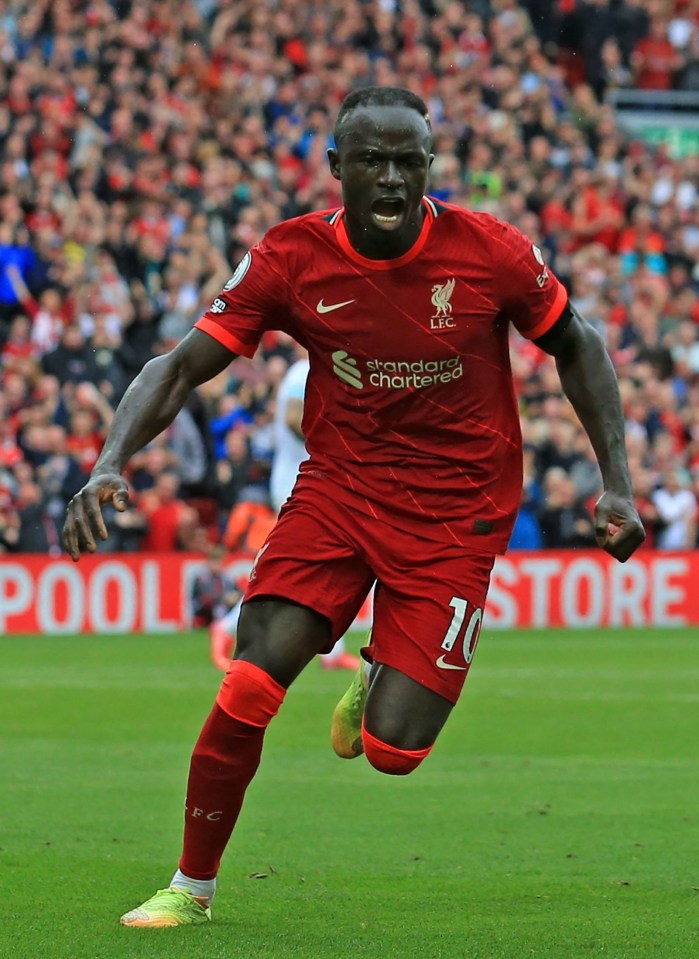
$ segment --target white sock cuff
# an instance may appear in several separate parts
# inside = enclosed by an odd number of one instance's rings
[[[179,889],[183,889],[195,896],[205,898],[211,901],[215,895],[216,889],[216,879],[206,880],[198,880],[188,877],[184,874],[178,868],[173,877],[170,883],[170,887],[174,887]]]

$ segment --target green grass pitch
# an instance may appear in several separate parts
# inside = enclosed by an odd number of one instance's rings
[[[179,850],[184,784],[190,749],[219,683],[202,634],[150,637],[0,638],[0,881],[2,885],[0,956],[4,959],[363,959],[589,959],[691,959],[699,954],[699,636],[696,631],[490,632],[484,631],[464,696],[428,762],[409,779],[382,778],[361,759],[343,763],[328,748],[328,719],[349,677],[311,666],[296,684],[269,732],[265,754],[222,869],[213,922],[208,927],[168,930],[122,929],[117,917],[168,882]]]

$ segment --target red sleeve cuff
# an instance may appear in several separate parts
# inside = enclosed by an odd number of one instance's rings
[[[248,358],[252,358],[256,351],[257,345],[251,346],[244,343],[218,323],[203,315],[193,326],[211,336],[224,346],[236,354],[244,356]]]
[[[533,340],[545,334],[554,324],[560,316],[567,301],[568,295],[566,290],[557,279],[557,291],[554,301],[545,317],[531,329],[525,331],[521,331],[523,336],[528,339]]]

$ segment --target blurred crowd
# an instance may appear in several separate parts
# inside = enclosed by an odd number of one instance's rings
[[[0,551],[58,552],[63,509],[94,466],[116,405],[143,363],[177,343],[225,283],[244,251],[278,220],[340,204],[338,185],[327,172],[325,156],[337,107],[350,88],[371,84],[408,86],[427,99],[437,137],[430,191],[438,198],[497,215],[515,224],[540,246],[577,307],[603,335],[619,374],[632,476],[652,545],[680,550],[696,547],[699,475],[699,157],[624,134],[605,95],[612,89],[639,88],[662,105],[660,91],[699,91],[699,0],[152,0],[0,0]],[[134,492],[125,514],[108,510],[108,550],[208,549],[211,543],[250,551],[249,533],[269,520],[268,482],[274,447],[272,425],[275,391],[296,350],[288,336],[269,334],[254,361],[236,360],[227,371],[195,392],[172,426],[132,460],[128,476]],[[512,356],[525,440],[525,492],[512,547],[584,547],[594,542],[590,505],[600,491],[600,478],[587,441],[560,389],[552,361],[513,333]]]

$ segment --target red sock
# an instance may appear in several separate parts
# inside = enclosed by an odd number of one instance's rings
[[[239,815],[245,792],[259,765],[265,729],[248,725],[232,718],[215,704],[203,728],[192,754],[187,789],[183,854],[179,863],[180,870],[187,876],[194,879],[211,879],[216,876],[222,855]]]
[[[187,790],[183,854],[179,863],[180,870],[191,879],[207,880],[216,877],[222,855],[239,815],[246,790],[259,765],[266,726],[283,700],[285,690],[262,670],[252,664],[233,661],[216,702],[204,725],[192,755]],[[230,716],[231,711],[236,712],[240,718]],[[253,722],[241,721],[243,716]]]

